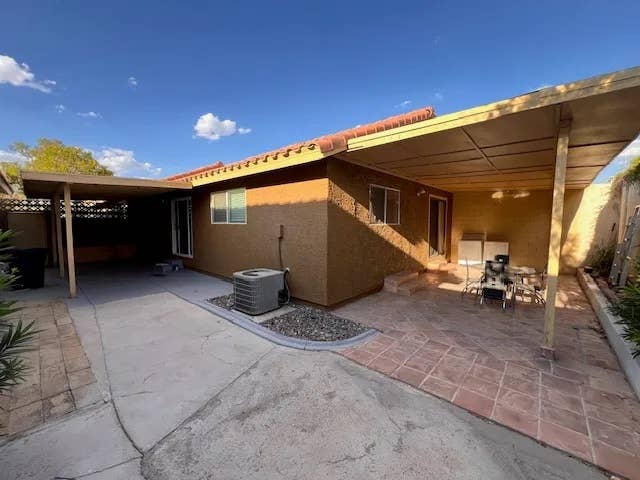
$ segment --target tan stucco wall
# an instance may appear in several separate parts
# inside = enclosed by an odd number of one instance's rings
[[[452,234],[452,261],[457,262],[458,243],[464,233],[484,233],[487,240],[509,241],[511,263],[529,266],[541,269],[545,268],[548,252],[552,192],[548,190],[533,190],[526,196],[518,199],[506,193],[502,198],[492,198],[493,192],[462,192],[454,194],[454,200]],[[571,272],[584,263],[594,245],[603,244],[613,238],[613,230],[617,221],[617,199],[609,199],[609,185],[592,185],[583,190],[566,190],[564,207],[561,267],[562,272]]]
[[[283,265],[291,269],[289,280],[292,293],[297,298],[320,304],[327,304],[327,207],[328,181],[326,177],[326,162],[318,162],[306,166],[294,167],[273,172],[197,188],[192,192],[194,248],[194,259],[185,259],[185,265],[222,276],[231,277],[233,272],[254,267],[279,268],[278,249],[278,239],[280,224],[284,229],[282,248]],[[246,187],[247,225],[229,224],[210,224],[210,194],[215,191]]]
[[[620,203],[619,195],[612,191],[610,184],[593,184],[581,191],[572,191],[572,195],[566,196],[564,230],[561,257],[561,269],[566,272],[572,272],[578,267],[588,262],[590,255],[597,246],[604,247],[614,243],[617,232]]]
[[[8,213],[7,218],[8,228],[16,233],[11,241],[12,245],[19,249],[30,248],[47,248],[48,244],[48,226],[47,228],[48,215],[44,213]]]
[[[328,237],[328,304],[334,304],[380,287],[386,275],[405,270],[418,270],[426,268],[428,261],[428,203],[429,193],[450,197],[447,193],[429,189],[419,184],[330,158],[328,165],[329,184]],[[369,220],[369,187],[371,183],[400,189],[400,225],[370,225]],[[450,209],[447,224],[451,226]],[[418,195],[424,189],[424,194]]]

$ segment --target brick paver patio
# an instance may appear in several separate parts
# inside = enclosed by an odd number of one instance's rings
[[[541,342],[544,309],[541,305],[519,304],[515,310],[503,311],[498,304],[480,306],[470,297],[460,300],[460,274],[443,272],[427,274],[428,287],[408,297],[381,291],[335,310],[337,314],[380,329],[382,333],[366,344],[341,352],[347,357],[361,364],[409,384],[604,468],[634,480],[640,479],[640,404],[628,384],[575,277],[562,277],[557,304],[556,362],[538,357],[538,347]]]
[[[22,356],[29,368],[24,382],[6,394],[0,394],[0,437],[21,432],[95,402],[101,398],[89,362],[81,345],[64,301],[41,303],[23,303],[24,308],[15,315],[17,322],[18,316],[25,323],[35,320],[35,328],[39,330],[33,349]]]

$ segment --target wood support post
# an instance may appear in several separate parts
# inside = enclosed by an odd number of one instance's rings
[[[60,197],[59,193],[55,193],[53,200],[53,214],[55,218],[56,242],[58,264],[60,277],[63,278],[65,275],[65,263],[62,240],[61,216],[60,203]]]
[[[64,186],[64,198],[65,216],[66,238],[67,255],[68,265],[69,291],[71,299],[76,296],[76,278],[75,274],[74,251],[73,237],[72,218],[71,200],[70,189],[70,184],[66,183]]]
[[[56,224],[54,208],[54,199],[51,199],[50,220],[51,232],[51,249],[50,266],[57,266],[58,264],[57,239],[56,234]]]
[[[542,356],[554,358],[554,352],[555,305],[558,282],[560,257],[564,202],[566,169],[568,153],[570,122],[561,122],[558,134],[556,153],[551,220],[547,269],[545,314],[544,315],[544,342],[542,348]]]

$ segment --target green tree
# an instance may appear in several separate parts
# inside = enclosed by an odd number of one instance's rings
[[[615,184],[625,183],[631,185],[640,184],[640,156],[639,156],[632,159],[627,167],[616,175],[613,182]]]
[[[25,162],[22,166],[14,162],[3,162],[2,166],[11,183],[21,189],[21,185],[19,173],[20,169],[45,172],[102,175],[113,175],[112,171],[99,163],[90,152],[79,147],[66,145],[55,139],[40,138],[34,147],[22,142],[16,142],[10,146],[10,150],[25,158]]]

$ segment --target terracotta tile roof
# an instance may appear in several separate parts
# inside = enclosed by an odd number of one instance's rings
[[[428,106],[371,123],[355,127],[287,146],[244,159],[240,161],[225,165],[219,162],[168,177],[166,180],[184,180],[189,181],[206,176],[220,169],[232,168],[237,165],[250,164],[277,158],[282,155],[286,157],[293,153],[300,153],[304,149],[313,150],[317,148],[323,153],[337,153],[347,149],[347,144],[350,139],[415,123],[435,117],[434,107]]]

